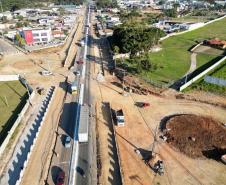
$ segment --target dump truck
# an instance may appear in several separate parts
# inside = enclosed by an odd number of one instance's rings
[[[116,116],[117,126],[124,126],[125,124],[124,114],[122,109],[116,111]]]

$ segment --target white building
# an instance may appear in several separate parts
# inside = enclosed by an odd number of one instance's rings
[[[63,21],[65,26],[71,26],[75,23],[76,17],[76,16],[71,15],[69,16],[65,16]]]
[[[1,19],[4,15],[8,20],[12,20],[13,17],[10,11],[5,11],[7,12],[0,13],[0,17]]]
[[[36,44],[42,44],[50,42],[52,39],[52,33],[51,28],[46,29],[40,28],[34,28],[36,29],[32,29],[33,43]]]
[[[21,10],[17,10],[13,12],[14,17],[15,16],[18,16],[27,17],[27,11],[29,10],[25,9],[19,9]]]
[[[54,22],[54,19],[46,18],[40,18],[38,21],[40,25],[46,25],[51,26],[49,25],[54,24],[55,20]]]

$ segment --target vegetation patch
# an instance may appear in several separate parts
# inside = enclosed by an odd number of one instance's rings
[[[150,47],[156,44],[159,44],[158,40],[161,33],[157,30],[152,29],[147,35],[142,26],[134,26],[141,24],[136,22],[131,26],[124,24],[122,28],[115,28],[113,36],[110,40],[115,53],[128,52],[132,54],[131,59],[125,60],[123,65],[126,65],[133,73],[137,73],[139,76],[148,81],[153,81],[157,84],[162,85],[169,85],[184,76],[189,69],[191,64],[191,54],[189,50],[194,46],[206,39],[217,38],[224,40],[226,39],[226,33],[224,28],[225,27],[221,26],[226,24],[226,18],[215,22],[193,31],[188,32],[180,35],[174,36],[164,40],[160,43],[162,50],[156,52],[148,53]],[[207,54],[197,54],[197,66],[198,68],[204,64],[206,64],[216,59],[216,55],[205,53]],[[142,30],[143,34],[133,34],[133,28]],[[143,58],[147,58],[144,60],[149,60],[149,62],[143,62],[144,66],[142,68],[141,66]],[[149,40],[150,34],[154,37]],[[147,66],[152,66],[149,68],[145,68],[145,64]],[[139,54],[139,57],[136,55]]]
[[[179,35],[171,37],[167,39],[162,41],[162,50],[156,53],[150,53],[150,58],[156,63],[157,63],[163,67],[159,69],[154,72],[150,72],[148,75],[153,79],[160,82],[165,81],[174,81],[180,78],[189,70],[190,64],[190,54],[189,49],[193,46],[202,41],[211,38],[215,38],[226,39],[226,34],[225,30],[222,25],[226,24],[226,18],[221,20],[205,26],[196,30]],[[201,56],[201,64],[209,61],[209,59],[212,59],[212,56],[204,56],[206,57]]]

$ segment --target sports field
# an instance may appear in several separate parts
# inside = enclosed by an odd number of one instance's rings
[[[214,38],[218,38],[226,40],[226,30],[224,25],[226,24],[226,18],[215,22],[193,31],[182,34],[181,35],[173,36],[167,39],[163,40],[161,44],[162,50],[156,53],[150,53],[150,57],[152,62],[160,66],[157,70],[143,74],[141,75],[147,77],[152,80],[156,81],[159,83],[165,83],[172,82],[178,79],[184,75],[189,69],[190,65],[190,54],[189,49],[193,46],[202,41],[206,39]],[[197,60],[201,60],[199,65],[208,62],[209,59],[212,59],[213,56],[202,56]]]
[[[8,82],[0,82],[0,132],[2,135],[1,131],[2,131],[4,127],[7,127],[12,124],[11,122],[15,121],[15,119],[20,111],[23,107],[23,106],[26,101],[27,96],[26,95],[26,88],[18,81],[12,81]],[[6,124],[7,122],[7,126]]]

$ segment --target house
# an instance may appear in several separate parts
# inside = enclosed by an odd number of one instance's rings
[[[13,16],[16,16],[14,17],[18,16],[27,17],[27,11],[29,10],[25,9],[19,9],[21,10],[17,10],[13,12]]]
[[[71,16],[73,15],[69,16],[64,16],[63,22],[65,26],[70,26],[70,27],[75,23],[76,17],[77,16]]]
[[[217,39],[206,40],[203,42],[206,46],[207,45],[218,48],[223,49],[225,49],[226,47],[226,41],[222,40],[215,38]]]
[[[54,24],[54,20],[49,18],[40,18],[39,20],[38,18],[38,23],[41,25],[46,25],[51,26],[49,25]]]
[[[10,11],[8,11],[0,13],[0,18],[4,17],[4,15],[7,19],[8,20],[12,20],[13,18],[13,17]]]
[[[52,34],[53,37],[59,39],[64,38],[67,36],[64,34],[65,33],[59,30],[54,30],[53,29]]]

